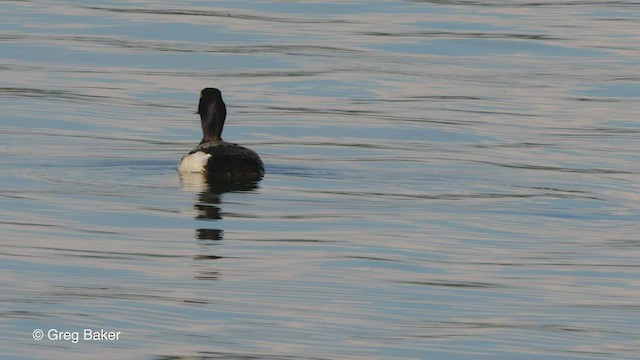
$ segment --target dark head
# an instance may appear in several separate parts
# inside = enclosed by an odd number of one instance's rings
[[[222,99],[221,92],[215,88],[204,88],[201,92],[198,110],[198,114],[200,114],[203,133],[203,138],[202,143],[212,141],[222,141],[221,136],[226,116],[226,106]]]

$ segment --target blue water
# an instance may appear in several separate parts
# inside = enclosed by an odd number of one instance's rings
[[[0,3],[0,356],[7,359],[132,358],[141,359],[636,359],[640,350],[640,263],[640,126],[640,49],[637,4],[632,1],[476,1],[265,2],[4,1]],[[229,111],[223,137],[259,152],[268,173],[256,187],[228,188],[176,173],[176,164],[202,137],[196,107],[201,88],[220,87]],[[118,340],[84,341],[86,329],[120,332]],[[49,339],[49,332],[79,333],[79,341]],[[34,340],[35,329],[44,330],[44,339]]]

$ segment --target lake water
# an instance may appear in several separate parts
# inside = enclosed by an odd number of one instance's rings
[[[1,1],[0,6],[0,349],[2,359],[543,359],[637,359],[640,349],[640,15],[637,1],[265,1]],[[253,148],[265,162],[267,174],[257,186],[231,190],[195,177],[180,177],[175,169],[178,159],[197,144],[201,135],[196,109],[201,88],[220,87],[229,110],[224,139]],[[120,332],[118,340],[84,341],[83,329]],[[34,340],[33,330],[42,329],[44,340]],[[53,340],[58,332],[69,332],[67,340]]]

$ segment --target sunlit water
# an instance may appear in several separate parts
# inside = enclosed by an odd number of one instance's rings
[[[4,1],[0,3],[0,351],[3,358],[288,359],[634,359],[640,352],[640,51],[638,2],[632,1],[493,1],[240,2],[80,1]],[[267,175],[255,188],[233,189],[205,185],[200,177],[181,178],[175,169],[178,159],[200,140],[199,120],[195,114],[199,91],[208,85],[221,88],[229,111],[224,137],[256,150],[265,162]],[[33,329],[81,332],[86,328],[121,332],[118,340],[87,341],[33,340]]]

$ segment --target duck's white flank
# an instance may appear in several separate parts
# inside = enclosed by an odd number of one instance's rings
[[[190,154],[185,155],[180,161],[178,165],[178,172],[188,172],[192,173],[194,172],[205,173],[205,166],[208,160],[212,156],[209,154],[207,154],[201,151],[197,151],[197,152]]]

